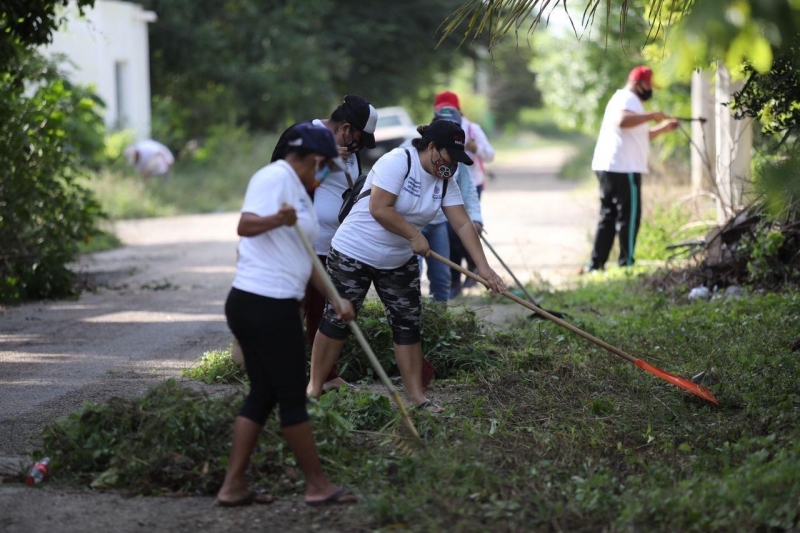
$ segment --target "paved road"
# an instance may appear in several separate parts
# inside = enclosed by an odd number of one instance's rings
[[[9,461],[30,449],[34,435],[44,422],[78,409],[85,400],[100,401],[115,395],[137,394],[159,379],[175,375],[207,350],[225,347],[230,339],[221,311],[235,268],[237,214],[217,214],[119,222],[116,229],[127,247],[86,257],[75,267],[84,275],[105,286],[74,301],[44,302],[0,309],[0,473],[10,469]],[[572,184],[558,181],[554,175],[568,154],[563,150],[545,150],[509,159],[493,168],[499,177],[488,184],[483,203],[488,237],[499,253],[524,280],[536,273],[557,284],[586,258],[596,202],[593,191],[577,191]]]

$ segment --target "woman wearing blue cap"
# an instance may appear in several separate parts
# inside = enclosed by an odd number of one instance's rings
[[[241,240],[238,250],[237,272],[225,306],[228,325],[241,346],[250,383],[250,391],[234,424],[233,441],[226,476],[217,496],[218,505],[229,507],[271,502],[271,498],[248,490],[245,472],[259,433],[272,409],[277,403],[283,432],[303,471],[306,483],[305,502],[310,505],[354,502],[357,498],[346,489],[334,485],[323,473],[314,443],[306,409],[304,336],[299,306],[309,279],[323,292],[327,293],[324,283],[313,271],[311,258],[293,227],[297,223],[313,242],[319,230],[317,218],[307,191],[320,183],[329,173],[331,164],[342,166],[333,134],[326,128],[300,123],[288,135],[289,148],[285,159],[272,163],[256,172],[248,185],[238,229]],[[335,313],[344,320],[351,320],[355,315],[351,304],[346,301]]]

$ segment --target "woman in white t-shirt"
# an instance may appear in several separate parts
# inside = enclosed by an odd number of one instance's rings
[[[229,327],[241,346],[250,383],[250,391],[235,422],[228,470],[217,497],[219,505],[229,507],[271,502],[271,498],[251,492],[247,487],[245,473],[253,447],[269,414],[277,403],[283,432],[303,471],[306,482],[305,502],[309,505],[355,502],[355,496],[346,489],[334,485],[324,474],[315,447],[306,409],[304,337],[299,305],[310,277],[321,291],[327,292],[324,283],[312,270],[312,260],[292,226],[297,223],[312,241],[319,231],[317,219],[310,199],[306,191],[325,178],[332,162],[342,166],[334,137],[327,128],[301,123],[288,136],[289,150],[284,160],[274,162],[255,173],[248,185],[238,229],[241,239],[236,275],[225,305],[225,312]],[[354,314],[351,304],[345,301],[342,308],[331,312],[343,319],[352,319]]]
[[[361,197],[335,234],[328,256],[328,272],[340,293],[352,302],[357,313],[372,283],[387,310],[388,320],[393,332],[394,352],[410,402],[434,412],[443,410],[425,398],[422,385],[422,355],[420,326],[421,304],[419,265],[415,254],[427,256],[431,249],[420,231],[442,209],[477,262],[480,274],[488,280],[493,291],[505,290],[502,280],[488,265],[477,234],[464,206],[457,183],[450,181],[460,162],[469,166],[473,162],[464,152],[464,133],[460,126],[450,121],[440,120],[419,128],[421,138],[414,140],[411,149],[398,148],[383,156],[375,165],[366,180]],[[307,390],[310,396],[319,397],[327,373],[338,357],[348,333],[346,323],[340,320],[329,299],[312,349],[311,378]]]

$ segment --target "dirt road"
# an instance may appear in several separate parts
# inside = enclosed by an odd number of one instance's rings
[[[225,347],[230,339],[223,317],[223,303],[235,271],[237,214],[219,214],[119,222],[116,230],[127,247],[86,257],[74,268],[101,288],[84,294],[76,301],[43,302],[0,309],[0,474],[16,472],[44,423],[80,408],[84,400],[101,401],[116,395],[136,395],[160,379],[175,377],[205,351]],[[595,191],[580,191],[554,177],[569,151],[551,149],[509,159],[493,168],[499,178],[489,183],[482,203],[490,242],[523,280],[535,272],[556,284],[586,259],[596,206]],[[211,498],[167,499],[125,499],[119,495],[48,487],[38,491],[14,485],[0,485],[0,529],[7,531],[220,531],[263,528],[267,524],[288,531],[338,531],[340,522],[359,510],[338,510],[311,514],[298,502],[280,502],[269,508],[244,510],[233,520],[212,505]]]

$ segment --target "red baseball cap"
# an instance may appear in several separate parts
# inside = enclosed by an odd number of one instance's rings
[[[450,91],[445,91],[437,94],[434,101],[434,109],[437,110],[441,108],[446,106],[453,107],[460,111],[460,108],[458,96],[454,93]]]
[[[628,76],[628,81],[643,81],[652,84],[652,80],[653,72],[649,67],[642,65],[636,67],[631,70]]]

